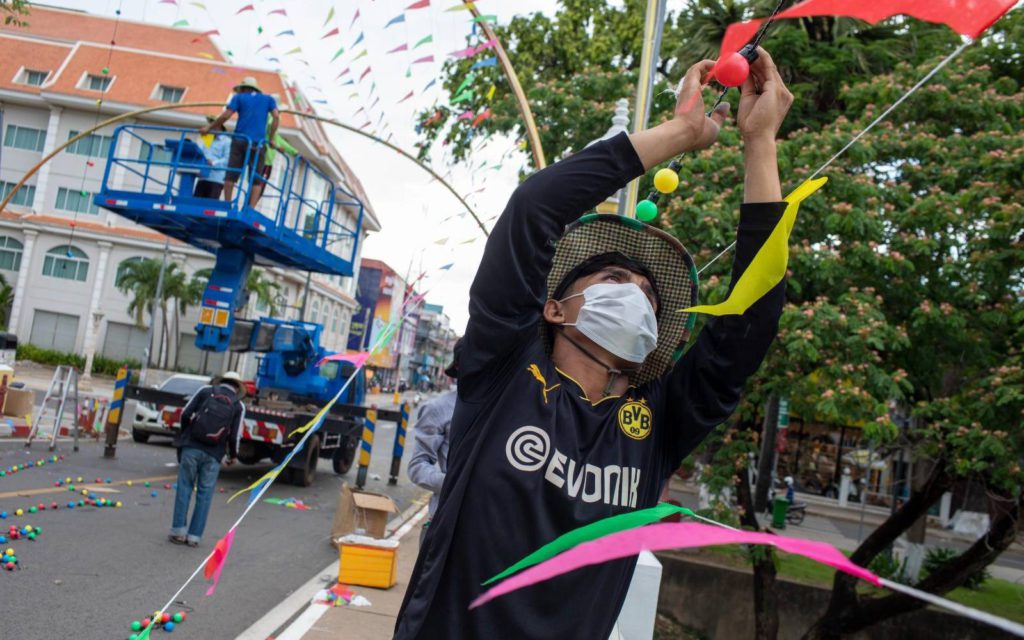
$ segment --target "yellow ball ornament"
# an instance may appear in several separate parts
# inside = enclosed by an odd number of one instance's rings
[[[133,483],[131,482],[133,481],[129,480],[126,483],[126,485],[129,487],[131,487]]]
[[[15,511],[15,515],[19,517],[23,515],[24,515],[24,513],[23,509],[20,509],[20,508]]]
[[[676,172],[668,168],[663,168],[656,173],[654,179],[654,185],[657,191],[664,194],[670,193],[676,190],[679,184],[679,178]]]

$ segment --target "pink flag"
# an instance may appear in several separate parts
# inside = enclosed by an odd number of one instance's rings
[[[387,51],[387,54],[389,54],[408,50],[408,45],[406,44],[402,44],[397,47],[392,49],[392,50]]]
[[[238,15],[244,12],[249,11],[253,11],[254,9],[254,5],[250,4],[240,8],[237,12],[236,10],[236,15]]]
[[[476,127],[484,120],[488,118],[492,115],[491,110],[488,108],[483,112],[476,116],[472,123],[472,127]]]
[[[335,28],[325,34],[321,39],[325,39],[329,37],[338,35],[340,32],[338,28]]]
[[[400,104],[413,97],[415,92],[411,90],[405,97],[400,100],[397,104]]]
[[[405,10],[412,10],[425,8],[430,6],[430,0],[420,0],[408,6],[407,6]]]
[[[369,65],[360,76],[358,81],[360,81],[368,75],[371,71],[371,67]]]
[[[338,353],[327,356],[321,359],[317,364],[317,366],[322,366],[325,362],[332,361],[339,361],[350,362],[357,368],[361,367],[370,357],[370,353],[366,352],[358,352],[354,353]]]
[[[350,28],[360,16],[360,10],[359,12],[358,8],[354,15],[350,24]]]
[[[271,48],[271,45],[269,44],[265,44],[258,49],[257,48],[257,53],[265,49]]]
[[[268,12],[268,16],[271,15],[278,14],[283,16],[287,16],[286,10],[284,8],[280,8],[282,9],[279,9]]]
[[[457,117],[457,121],[468,120],[473,118],[475,114],[470,110],[465,111]]]
[[[204,36],[221,35],[220,34],[219,30],[215,29],[211,29],[200,34]]]
[[[580,568],[636,555],[645,550],[654,551],[731,544],[766,544],[835,568],[868,582],[877,587],[882,585],[877,575],[855,564],[831,545],[821,542],[784,537],[766,533],[731,530],[703,524],[689,523],[668,523],[651,525],[619,532],[582,544],[508,578],[478,597],[470,604],[470,608],[476,608],[502,595],[539,583]]]
[[[372,125],[372,123],[371,121],[367,121],[367,122],[360,126],[359,128],[360,130],[368,127]]]
[[[453,52],[450,55],[457,58],[467,58],[487,50],[496,46],[497,42],[494,38],[474,47],[469,47],[465,49]]]
[[[336,80],[349,73],[350,72],[350,68],[346,68],[336,76]]]
[[[204,571],[205,578],[209,581],[212,577],[212,583],[206,592],[205,596],[211,596],[214,592],[218,584],[222,569],[232,545],[235,529],[230,529],[222,539],[217,542],[209,560],[206,563]]]
[[[412,64],[434,62],[434,55],[428,55],[414,60]]]

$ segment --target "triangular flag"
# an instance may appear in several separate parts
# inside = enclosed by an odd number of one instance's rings
[[[329,11],[325,20],[322,26],[326,26],[331,21],[335,14],[335,8],[332,6]]]
[[[360,126],[359,129],[363,129],[372,125],[372,123],[371,121],[367,121],[367,122]]]
[[[437,80],[438,79],[434,78],[424,87],[423,92],[424,92],[433,86],[437,84]]]
[[[445,237],[435,241],[434,242],[435,245],[443,246],[448,243],[449,237]]]
[[[360,81],[366,77],[371,71],[371,67],[369,65],[359,77],[359,81]]]
[[[238,15],[244,12],[249,11],[253,11],[254,9],[254,5],[250,4],[241,8],[237,11],[235,15]]]
[[[359,36],[357,38],[349,48],[353,48],[361,42],[363,41],[364,37],[364,32],[360,32]]]
[[[177,0],[159,0],[161,1],[157,3],[159,4],[168,4],[177,5]]]
[[[475,114],[470,110],[465,111],[457,117],[457,121],[467,120],[473,118]]]
[[[295,47],[295,48],[285,53],[284,55],[292,55],[298,53],[302,51],[301,47]]]
[[[476,76],[472,73],[469,73],[464,79],[454,93],[458,95],[474,81]]]
[[[323,36],[322,35],[321,39],[326,39],[326,38],[338,35],[340,32],[338,28],[334,28]]]
[[[460,4],[446,9],[446,12],[450,12],[464,10],[470,10],[475,9],[475,3],[471,2]]]
[[[454,104],[467,100],[472,99],[475,95],[472,90],[466,90],[450,101]]]
[[[454,266],[454,263],[449,263],[445,265],[444,265],[439,268],[440,271],[446,271],[450,269]]]
[[[423,63],[434,62],[434,55],[428,55],[414,60],[412,64]]]
[[[370,109],[374,108],[379,102],[380,101],[380,97],[377,97],[373,103],[371,104]],[[383,112],[381,115],[383,116]]]
[[[417,42],[412,48],[415,49],[424,44],[431,43],[433,42],[432,34],[426,36]]]
[[[404,98],[400,100],[397,104],[400,104],[413,97],[415,92],[411,90]]]
[[[338,58],[345,50],[345,47],[342,47],[335,53],[330,62],[332,62]]]
[[[407,6],[405,10],[412,10],[425,8],[430,6],[430,0],[420,0],[408,6]]]
[[[385,29],[395,24],[404,23],[405,21],[405,17],[404,13],[403,13],[390,20],[384,27]]]
[[[486,95],[486,100],[490,101],[493,97],[495,93],[496,89],[496,85],[492,84],[489,89]]]
[[[491,110],[488,108],[483,112],[476,117],[472,123],[472,127],[476,127],[484,120],[491,116]]]
[[[752,305],[770,291],[783,280],[787,269],[789,253],[789,237],[795,222],[800,204],[827,182],[827,177],[805,181],[784,199],[788,204],[779,222],[733,286],[731,292],[725,301],[712,305],[701,305],[678,310],[683,313],[701,313],[718,316],[725,315],[741,315]]]
[[[488,67],[492,67],[497,65],[497,57],[490,57],[479,61],[472,65],[471,70],[475,70]]]
[[[294,36],[295,35],[294,31],[289,29],[281,32],[274,37],[278,37],[286,35],[290,35]]]
[[[200,35],[205,36],[220,35],[220,31],[216,29],[212,29],[201,33]]]
[[[265,60],[273,62],[278,62],[279,64],[280,60],[278,58],[274,57],[270,57]]]
[[[352,81],[351,79],[341,84],[341,86],[351,85],[355,83],[353,79]]]
[[[189,24],[190,23],[186,20],[182,19],[177,21],[170,26],[175,27],[179,27],[188,26]]]
[[[209,581],[212,577],[212,583],[205,595],[212,596],[218,584],[222,569],[232,546],[235,529],[230,529],[222,539],[217,542],[211,555],[205,566],[204,571],[205,578]]]
[[[357,60],[368,55],[368,51],[364,49],[362,52],[353,58],[353,61]]]
[[[193,6],[195,6],[205,11],[207,10],[206,5],[200,2],[190,2],[189,4]]]
[[[350,72],[350,68],[348,67],[347,67],[337,75],[335,79],[339,79]]]
[[[357,9],[352,19],[350,24],[350,28],[354,25],[355,21],[360,17],[360,11]]]
[[[408,50],[408,46],[407,44],[403,44],[386,52],[388,54],[390,54],[402,51],[406,51]]]
[[[266,49],[271,48],[271,45],[269,44],[265,44],[255,51],[258,53],[263,50]]]
[[[489,22],[497,22],[497,16],[493,14],[487,15],[481,15],[474,18],[472,22],[476,23]]]
[[[278,14],[282,16],[287,16],[286,10],[284,8],[280,8],[282,9],[279,9],[268,12],[267,16],[271,15]]]

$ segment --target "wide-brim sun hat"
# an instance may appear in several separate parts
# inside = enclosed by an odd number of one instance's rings
[[[547,280],[547,296],[551,298],[567,276],[578,266],[592,257],[618,252],[644,266],[653,277],[659,300],[657,347],[647,357],[639,370],[630,375],[630,382],[635,385],[642,385],[665,374],[672,365],[688,339],[696,319],[694,314],[678,311],[698,303],[698,281],[696,268],[690,255],[680,241],[666,232],[629,217],[613,214],[588,214],[566,226],[565,232],[556,244],[552,267]],[[549,354],[551,349],[550,334],[545,329],[544,333]]]
[[[234,89],[237,90],[244,87],[248,87],[253,89],[258,92],[262,92],[254,76],[248,76],[243,78],[243,80],[236,85],[235,85]]]
[[[212,380],[211,385],[216,386],[225,383],[229,383],[237,389],[239,398],[243,397],[246,393],[246,386],[240,375],[234,371],[228,371]]]

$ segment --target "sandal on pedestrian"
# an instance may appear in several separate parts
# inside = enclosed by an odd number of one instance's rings
[[[196,541],[189,540],[184,543],[188,546],[194,548],[199,546],[199,542],[197,541]]]
[[[181,544],[187,544],[187,539],[183,536],[177,536],[172,534],[168,536],[169,541],[175,544],[183,545]]]

